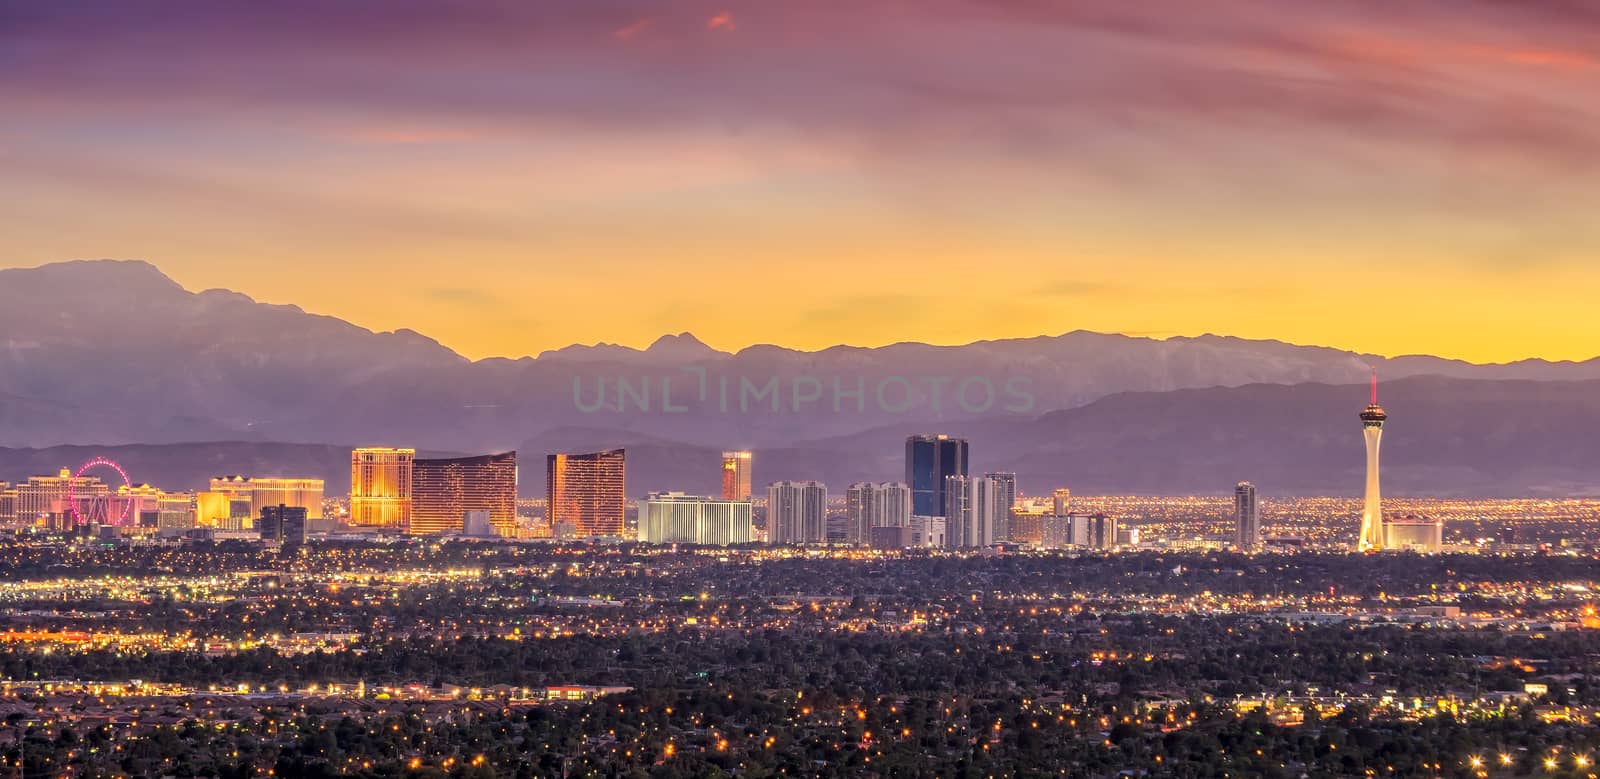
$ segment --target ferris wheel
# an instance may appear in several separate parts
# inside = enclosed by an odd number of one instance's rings
[[[68,505],[76,525],[96,524],[120,526],[125,525],[131,511],[132,499],[118,496],[119,485],[107,483],[107,491],[82,495],[78,494],[78,486],[87,472],[94,469],[111,470],[121,479],[121,487],[132,487],[131,481],[123,468],[111,460],[101,457],[96,457],[83,465],[77,470],[68,486]]]

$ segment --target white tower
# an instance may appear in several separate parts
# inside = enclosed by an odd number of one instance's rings
[[[1243,551],[1253,551],[1261,545],[1261,531],[1257,492],[1256,486],[1249,482],[1241,482],[1236,485],[1235,543],[1237,548]]]
[[[1379,456],[1382,433],[1387,415],[1377,400],[1377,376],[1375,370],[1372,379],[1371,404],[1359,415],[1363,422],[1367,458],[1365,498],[1357,550],[1362,552],[1380,550],[1383,546],[1383,517],[1381,505]]]

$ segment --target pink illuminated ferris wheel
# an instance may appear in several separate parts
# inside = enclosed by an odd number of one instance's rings
[[[109,459],[97,457],[82,465],[76,472],[68,486],[68,504],[76,525],[85,525],[90,523],[121,526],[126,523],[133,501],[118,496],[119,485],[112,483],[107,484],[108,489],[104,492],[96,491],[83,496],[79,494],[78,487],[87,472],[97,469],[114,471],[121,480],[121,487],[132,487],[131,481],[122,467]]]

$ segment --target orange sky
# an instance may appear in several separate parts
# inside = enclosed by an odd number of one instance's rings
[[[430,3],[264,10],[226,4],[171,4],[169,12],[81,15],[64,6],[29,9],[0,32],[20,76],[1,83],[0,152],[0,267],[91,257],[147,258],[189,288],[225,287],[380,329],[415,328],[472,357],[527,354],[576,342],[645,345],[664,332],[692,331],[719,349],[767,341],[802,348],[915,340],[946,344],[1085,329],[1155,335],[1211,332],[1396,354],[1425,352],[1480,361],[1599,355],[1600,223],[1597,21],[1577,11],[1486,2],[1409,5],[1404,13],[1353,0],[1312,5],[1222,0],[1201,19],[1176,0],[1134,4],[969,3],[768,2],[460,5],[448,20]],[[318,17],[314,34],[294,20]]]

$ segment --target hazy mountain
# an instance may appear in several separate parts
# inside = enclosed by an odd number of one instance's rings
[[[1290,386],[1263,385],[1114,395],[1080,408],[1051,412],[1035,419],[1000,418],[955,422],[927,431],[899,425],[797,446],[755,449],[756,482],[788,478],[821,479],[837,492],[852,481],[903,480],[903,439],[911,432],[943,432],[970,438],[972,471],[1015,471],[1024,493],[1043,494],[1060,485],[1085,493],[1212,494],[1230,491],[1236,481],[1251,480],[1266,494],[1320,495],[1359,494],[1363,483],[1364,447],[1358,414],[1368,400],[1363,385],[1309,384]],[[1385,384],[1382,400],[1390,416],[1383,444],[1384,486],[1391,495],[1539,496],[1600,495],[1600,382],[1483,381],[1421,376]],[[625,432],[584,431],[563,436],[562,447],[628,446],[630,493],[669,488],[711,493],[718,487],[718,452],[710,448],[633,439]],[[524,482],[542,484],[542,475],[524,472]]]
[[[1266,495],[1359,494],[1365,454],[1357,415],[1367,402],[1363,385],[1304,384],[1118,394],[1077,409],[1052,412],[1033,419],[999,418],[950,423],[937,431],[970,437],[973,472],[1015,470],[1024,494],[1042,494],[1060,485],[1081,493],[1214,494],[1226,492],[1239,480],[1252,480]],[[1600,494],[1600,382],[1485,381],[1422,377],[1387,383],[1382,400],[1391,416],[1383,443],[1385,490],[1390,495],[1562,496]],[[209,476],[226,473],[321,476],[332,494],[348,490],[349,448],[324,445],[237,442],[221,443],[0,450],[0,480],[53,471],[103,453],[123,463],[134,478],[178,490],[202,487]],[[547,431],[521,444],[521,486],[526,496],[543,494],[545,452],[627,447],[629,495],[670,488],[708,494],[719,489],[719,448],[624,430],[574,427]],[[848,436],[755,450],[754,474],[757,485],[784,478],[821,478],[837,493],[852,481],[902,479],[904,437],[919,428],[896,425]]]
[[[906,343],[877,348],[838,346],[811,353],[762,344],[731,353],[714,350],[687,333],[665,336],[644,350],[614,345],[572,346],[532,358],[471,361],[415,332],[376,333],[292,306],[266,305],[228,291],[189,292],[144,262],[82,261],[0,272],[0,445],[106,444],[229,439],[386,444],[468,452],[504,450],[559,430],[606,429],[704,447],[786,447],[885,426],[930,427],[1003,414],[1022,421],[1051,410],[1077,408],[1111,394],[1254,384],[1355,383],[1376,363],[1388,379],[1417,375],[1546,380],[1600,378],[1600,361],[1482,366],[1430,357],[1383,359],[1331,349],[1213,336],[1160,340],[1083,332],[948,347]]]

